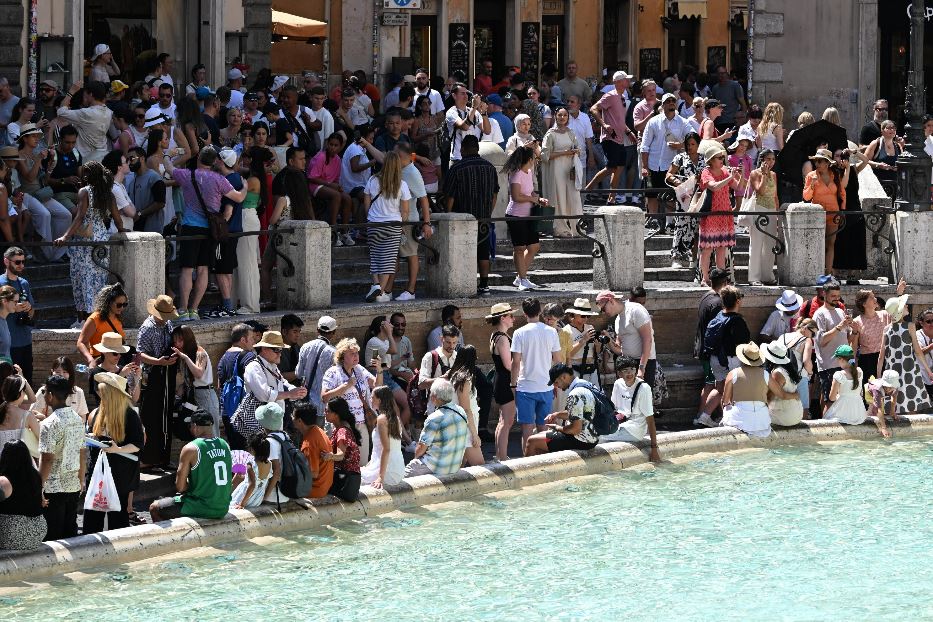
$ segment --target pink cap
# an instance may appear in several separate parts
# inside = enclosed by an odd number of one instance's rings
[[[612,292],[608,290],[602,290],[596,297],[596,302],[598,305],[615,300],[617,300],[616,295]]]

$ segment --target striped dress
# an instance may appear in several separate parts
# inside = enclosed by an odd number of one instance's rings
[[[396,269],[396,260],[401,242],[402,229],[400,225],[375,228],[370,229],[367,236],[369,247],[371,274],[394,274]],[[372,223],[383,222],[402,222],[401,201],[410,201],[411,194],[407,184],[403,180],[397,197],[387,197],[381,191],[379,176],[373,176],[368,180],[364,191],[370,198],[371,202],[368,214],[368,221]]]

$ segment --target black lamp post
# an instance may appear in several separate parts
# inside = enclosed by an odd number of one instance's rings
[[[911,24],[910,55],[911,66],[908,75],[905,105],[907,120],[905,127],[907,146],[897,161],[898,182],[897,209],[905,211],[929,211],[933,206],[930,205],[931,171],[931,160],[924,150],[923,118],[926,108],[924,69],[924,34],[926,7],[926,0],[914,0],[910,10]]]

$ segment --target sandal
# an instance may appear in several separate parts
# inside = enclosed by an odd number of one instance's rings
[[[134,526],[147,524],[145,520],[138,515],[135,511],[131,512],[128,512],[128,517],[130,525],[134,525]]]

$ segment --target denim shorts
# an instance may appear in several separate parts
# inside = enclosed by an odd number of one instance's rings
[[[516,398],[517,420],[520,424],[527,425],[534,425],[543,426],[545,417],[551,413],[553,398],[553,392],[551,391],[536,393],[516,391]]]

